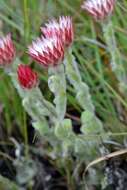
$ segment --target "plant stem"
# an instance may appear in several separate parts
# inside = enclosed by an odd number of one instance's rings
[[[66,74],[69,80],[69,81],[74,88],[76,93],[76,98],[79,104],[84,110],[88,110],[93,113],[94,113],[94,109],[95,109],[91,99],[91,95],[90,94],[88,85],[84,82],[82,82],[82,81],[79,70],[77,64],[77,63],[74,56],[73,55],[71,50],[70,48],[66,55],[66,57],[64,61],[65,66],[66,70]]]
[[[125,70],[123,66],[122,59],[119,51],[117,47],[115,36],[112,23],[111,20],[107,20],[109,21],[102,23],[102,27],[104,35],[105,40],[109,50],[111,59],[110,66],[111,64],[111,68],[115,75],[119,83],[119,87],[120,91],[125,91],[126,83],[126,75]]]
[[[56,67],[49,68],[48,72],[49,74],[48,85],[50,89],[53,93],[55,97],[54,100],[54,102],[56,106],[56,111],[59,122],[62,122],[65,116],[66,110],[67,99],[66,94],[66,82],[64,69],[64,65],[61,64]]]
[[[29,35],[30,31],[29,24],[30,23],[29,18],[28,5],[28,0],[23,0],[23,4],[24,16],[24,32],[25,44],[26,42],[26,45],[29,40]]]
[[[75,190],[74,184],[73,177],[70,170],[72,170],[70,168],[70,164],[68,162],[68,158],[65,158],[64,160],[64,164],[67,177],[68,190]]]
[[[26,122],[26,114],[24,111],[23,113],[24,127],[23,125],[24,129],[24,134],[25,148],[25,155],[27,159],[29,157],[29,153],[28,142],[28,134]]]

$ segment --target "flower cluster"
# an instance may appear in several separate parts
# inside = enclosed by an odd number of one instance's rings
[[[58,20],[54,19],[51,20],[42,27],[41,28],[42,36],[31,43],[33,44],[28,47],[28,52],[31,57],[36,61],[42,65],[42,66],[47,68],[56,66],[60,64],[64,58],[65,50],[66,48],[70,47],[73,41],[74,37],[74,33],[72,21],[72,18],[68,16],[60,16]],[[115,2],[117,0],[87,0],[83,2],[82,8],[85,10],[96,20],[102,20],[104,19],[111,14],[114,8]],[[12,62],[15,56],[15,49],[9,33],[6,37],[0,38],[0,66],[3,67],[8,67]],[[20,85],[24,88],[30,89],[36,86],[38,82],[38,78],[36,73],[32,71],[30,67],[25,65],[20,65],[17,72],[18,74],[18,78]]]
[[[6,37],[0,38],[0,67],[7,68],[11,65],[15,57],[16,52],[15,49],[14,45],[12,41],[11,36],[9,33]],[[38,82],[38,80],[37,73],[33,72],[29,66],[25,65],[21,65],[23,64],[19,65],[17,72],[18,76],[18,80],[21,86],[22,87],[28,89],[30,89],[37,86]]]
[[[117,0],[86,0],[81,7],[83,7],[81,8],[85,10],[96,20],[104,20],[106,17],[110,16],[114,8],[115,4],[115,1]]]
[[[66,16],[67,17],[61,16],[63,17],[59,17],[59,21],[55,20],[55,19],[50,21],[43,27],[41,27],[41,29],[43,36],[32,43],[28,50],[29,51],[29,55],[36,61],[42,65],[44,67],[51,67],[56,66],[60,64],[64,57],[65,47],[69,47],[71,44],[73,40],[73,35],[74,37],[73,30],[72,20],[71,18]]]
[[[11,39],[11,35],[9,33],[6,37],[0,38],[0,67],[8,67],[12,62],[15,56],[15,50],[14,45]]]
[[[36,61],[46,68],[56,66],[60,64],[64,58],[65,48],[70,46],[73,40],[73,29],[72,20],[71,18],[66,16],[66,17],[62,16],[61,18],[60,16],[58,21],[54,19],[54,20],[50,21],[43,27],[41,29],[43,36],[34,41],[30,47],[29,45],[28,51],[31,57]],[[6,67],[12,63],[15,56],[15,49],[10,34],[7,35],[7,36],[0,39],[0,66],[5,67]],[[18,80],[22,88],[29,89],[36,87],[38,83],[38,79],[37,75],[34,71],[33,72],[29,66],[24,65],[20,64],[17,71],[18,79]]]

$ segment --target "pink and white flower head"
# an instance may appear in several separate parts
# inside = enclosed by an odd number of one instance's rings
[[[114,9],[115,3],[116,0],[86,0],[81,7],[83,7],[81,8],[85,10],[96,20],[103,20],[107,17],[110,16]]]
[[[28,65],[24,65],[22,64],[18,66],[17,75],[18,73],[18,80],[22,88],[26,89],[30,89],[35,88],[38,84],[38,78],[37,73],[32,70]]]
[[[55,36],[56,36],[62,39],[62,40],[66,47],[70,46],[72,44],[74,36],[74,32],[73,27],[72,18],[68,16],[61,16],[58,21],[54,19],[50,21],[48,22],[50,23],[45,24],[45,27],[41,27],[41,30],[45,37],[47,38],[51,38]]]
[[[11,36],[9,33],[6,37],[0,38],[0,67],[8,67],[12,62],[15,56],[15,50],[14,45],[12,41]]]
[[[36,61],[42,65],[44,67],[51,67],[59,65],[62,61],[64,57],[64,45],[59,37],[54,36],[51,38],[47,38],[41,37],[43,38],[38,38],[37,40],[33,42],[31,46],[29,46],[28,51],[29,55]]]

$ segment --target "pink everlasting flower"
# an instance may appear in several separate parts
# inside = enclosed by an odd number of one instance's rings
[[[38,38],[34,43],[33,41],[32,45],[28,47],[30,48],[28,50],[29,54],[33,59],[39,63],[44,67],[45,67],[49,68],[47,67],[58,66],[56,65],[60,64],[64,57],[64,45],[59,37],[54,36],[51,38]]]
[[[50,21],[48,22],[50,23],[45,24],[45,27],[41,27],[41,30],[45,37],[47,38],[51,38],[55,36],[56,36],[62,39],[62,40],[66,47],[70,46],[73,41],[74,35],[74,33],[72,21],[71,17],[67,16],[61,16],[60,18],[59,16],[59,21],[58,21],[54,19]]]
[[[81,8],[85,10],[96,20],[102,20],[109,16],[110,16],[114,9],[115,3],[116,0],[86,0],[81,7],[83,7]]]
[[[9,66],[12,62],[15,56],[15,50],[14,45],[12,41],[11,36],[9,33],[6,37],[0,38],[0,65],[1,67],[5,67]]]
[[[17,73],[18,73],[18,78],[19,82],[22,87],[23,88],[27,89],[31,89],[37,86],[38,84],[38,77],[36,72],[32,71],[32,70],[29,66],[21,64],[22,65],[19,65]]]

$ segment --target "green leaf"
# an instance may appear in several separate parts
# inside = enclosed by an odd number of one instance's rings
[[[36,122],[34,122],[32,123],[34,128],[38,131],[39,131],[40,135],[42,135],[42,136],[47,134],[51,131],[50,130],[48,125],[45,120],[43,123],[38,121]]]
[[[103,132],[103,127],[101,121],[94,115],[95,114],[89,111],[84,111],[86,112],[83,112],[81,116],[81,120],[83,125],[82,124],[81,130],[83,133],[87,135],[88,134],[95,134]]]
[[[57,123],[57,125],[55,127],[55,134],[58,138],[62,140],[63,138],[63,140],[67,139],[71,137],[73,137],[74,133],[73,135],[72,127],[72,123],[70,119],[64,119],[62,123]]]

